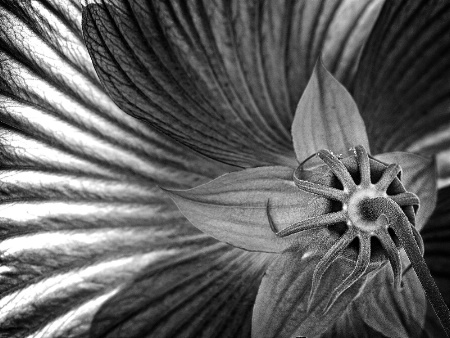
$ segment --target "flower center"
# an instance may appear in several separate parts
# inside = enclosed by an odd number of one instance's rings
[[[366,232],[370,235],[375,235],[376,231],[379,230],[381,225],[377,221],[380,215],[380,211],[372,201],[377,197],[387,197],[387,193],[377,190],[374,185],[367,188],[358,188],[350,197],[348,203],[343,203],[343,210],[347,210],[348,218],[346,222],[348,226],[355,226],[360,230]]]
[[[414,226],[414,215],[413,206],[418,206],[419,200],[416,195],[405,190],[399,179],[401,168],[396,164],[386,165],[374,159],[371,159],[362,146],[356,146],[355,155],[341,160],[327,150],[321,150],[317,154],[325,163],[330,170],[318,178],[309,180],[303,173],[302,165],[294,173],[294,182],[298,188],[327,198],[332,201],[332,212],[295,223],[278,232],[269,213],[269,207],[267,213],[270,226],[277,236],[284,237],[306,230],[326,227],[331,231],[335,231],[339,237],[336,243],[326,252],[317,265],[313,275],[313,283],[310,299],[312,299],[325,272],[338,256],[342,255],[346,250],[357,251],[357,257],[354,270],[333,293],[329,306],[346,290],[355,282],[365,274],[370,264],[389,259],[393,272],[395,285],[400,288],[402,271],[397,234],[392,228],[392,220],[385,215],[392,215],[392,204],[397,206],[396,212],[400,212],[407,221],[408,231],[412,232],[419,247],[423,250],[421,238]]]
[[[354,241],[358,241],[358,253],[354,269],[340,285],[332,291],[325,312],[329,310],[339,296],[365,274],[370,264],[377,255],[373,255],[372,239],[376,238],[381,245],[384,256],[390,261],[396,287],[400,288],[402,269],[398,245],[398,241],[405,250],[418,277],[437,315],[446,331],[450,337],[450,313],[433,279],[423,258],[423,242],[415,227],[413,207],[418,208],[419,200],[415,194],[406,191],[400,181],[401,167],[396,164],[386,165],[369,157],[363,146],[356,146],[355,155],[341,160],[327,150],[321,150],[317,154],[330,169],[329,180],[321,178],[308,180],[303,173],[302,164],[294,173],[294,182],[299,189],[324,197],[341,206],[341,208],[332,207],[332,212],[293,224],[278,232],[269,213],[269,204],[267,204],[267,214],[270,226],[277,236],[283,237],[307,230],[344,224],[346,228],[343,233],[338,231],[340,237],[323,256],[318,263],[313,273],[312,286],[308,304],[310,306],[323,276],[325,272],[339,255],[343,254]]]

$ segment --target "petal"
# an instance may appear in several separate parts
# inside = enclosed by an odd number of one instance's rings
[[[68,2],[67,8],[54,6],[58,12],[53,13],[42,4],[35,1],[29,7],[24,3],[11,11],[7,7],[1,7],[2,22],[13,22],[15,25],[3,25],[0,31],[2,42],[2,61],[0,65],[0,75],[3,81],[0,90],[0,111],[2,115],[1,153],[4,165],[45,167],[97,175],[110,178],[124,176],[124,170],[132,171],[135,178],[165,182],[177,180],[179,185],[187,186],[224,172],[219,165],[211,164],[190,152],[172,140],[157,133],[128,116],[118,109],[101,88],[81,38],[80,23],[81,18],[80,7]],[[70,19],[67,24],[66,14]]]
[[[320,58],[317,62],[309,82],[298,104],[292,127],[293,143],[297,159],[300,163],[319,150],[327,149],[339,154],[347,154],[348,150],[356,145],[363,145],[369,152],[369,145],[364,123],[359,113],[356,105],[348,91],[326,70]]]
[[[187,188],[207,181],[230,169],[196,155],[169,138],[155,132],[118,109],[101,88],[81,38],[81,6],[72,0],[47,1],[0,2],[0,160],[0,336],[35,337],[87,337],[94,328],[99,333],[121,325],[137,328],[130,337],[143,337],[141,328],[159,318],[158,328],[145,328],[149,336],[165,336],[173,337],[174,322],[190,325],[191,335],[200,337],[250,335],[252,306],[258,285],[270,257],[262,254],[245,252],[214,240],[191,226],[168,197],[155,184],[179,188]],[[236,295],[235,302],[216,301],[218,290],[223,290],[223,295]],[[135,305],[136,295],[147,295],[146,300]],[[116,299],[125,308],[129,308],[133,315],[116,307]],[[225,327],[218,318],[230,318]],[[168,297],[167,290],[176,293],[177,297]],[[154,312],[164,314],[164,318],[154,316]],[[191,316],[200,318],[194,323]]]
[[[425,255],[424,257],[445,301],[448,306],[450,306],[450,265],[449,261],[450,253],[450,233],[449,229],[450,219],[450,186],[438,191],[438,199],[436,209],[424,228],[421,233],[425,244]],[[430,305],[427,314],[428,320],[424,331],[431,337],[445,336],[441,326]]]
[[[246,2],[236,1],[203,1],[181,4],[177,1],[148,1],[144,3],[133,1],[129,3],[88,1],[84,11],[84,36],[99,77],[116,104],[129,114],[137,117],[184,144],[210,157],[238,166],[285,165],[295,164],[290,132],[294,111],[317,58],[323,49],[326,62],[341,79],[351,80],[361,47],[377,16],[382,1],[325,1],[317,2],[287,0]]]
[[[405,150],[423,153],[436,153],[449,147],[450,143],[450,84],[448,80],[450,73],[450,58],[448,54],[450,43],[450,34],[448,28],[450,17],[450,8],[446,2],[419,0],[412,4],[400,1],[386,1],[383,9],[363,52],[354,87],[354,96],[366,125],[373,154],[397,150]]]
[[[364,321],[359,314],[355,304],[355,302],[351,302],[344,313],[325,334],[322,335],[321,338],[332,338],[336,337],[357,338],[390,338],[381,332],[377,331],[366,323]]]
[[[419,282],[412,271],[404,278],[404,287],[401,292],[397,292],[388,285],[383,285],[383,283],[392,283],[386,273],[386,269],[376,275],[365,287],[365,291],[348,306],[341,316],[327,332],[321,338],[329,337],[374,338],[403,337],[411,338],[416,337],[421,337],[425,317],[426,301]],[[413,302],[419,298],[419,303]],[[430,336],[433,337],[439,337],[442,335]],[[370,288],[374,288],[371,293]]]
[[[443,151],[440,153],[436,155],[436,158],[438,174],[439,179],[438,180],[438,188],[442,188],[450,185],[450,148],[449,150]]]
[[[361,316],[364,322],[370,326],[376,331],[381,332],[388,337],[408,338],[413,337],[417,337],[424,327],[427,304],[425,294],[413,268],[406,268],[409,264],[406,254],[402,251],[403,275],[403,286],[401,291],[397,291],[394,286],[390,267],[386,266],[383,270],[374,276],[365,286],[361,294],[354,302],[354,310],[344,314],[350,316]]]
[[[250,316],[260,281],[267,265],[267,256],[254,253],[244,253],[237,249],[230,250],[226,244],[221,243],[195,251],[187,252],[183,255],[176,256],[149,266],[108,300],[96,314],[90,333],[92,337],[218,337],[249,337],[251,326]]]
[[[423,228],[436,206],[437,194],[437,180],[436,163],[434,158],[425,157],[411,153],[399,152],[380,154],[376,156],[377,159],[388,164],[395,163],[399,164],[402,167],[401,180],[406,190],[412,192],[418,196],[420,200],[420,205],[416,217],[416,227],[419,231]]]
[[[365,278],[360,279],[338,298],[330,310],[324,314],[323,312],[330,298],[330,291],[336,287],[350,274],[354,267],[354,262],[341,256],[332,264],[323,277],[320,285],[316,294],[316,298],[320,302],[313,302],[311,309],[307,310],[308,301],[314,269],[320,258],[317,252],[305,251],[287,251],[279,255],[270,265],[262,281],[255,304],[253,315],[253,324],[252,337],[285,337],[298,336],[317,337],[331,327],[340,316],[342,312],[357,294]],[[317,235],[315,242],[316,247],[332,246],[330,236]]]
[[[190,190],[178,191],[167,191],[188,220],[201,230],[217,239],[250,251],[280,252],[293,245],[306,245],[311,241],[310,230],[288,238],[278,238],[272,230],[268,219],[267,208],[268,200],[271,214],[279,232],[293,223],[327,213],[331,210],[331,203],[325,198],[299,190],[295,185],[292,179],[293,170],[285,167],[264,167],[260,168],[249,169],[224,175],[214,180]]]

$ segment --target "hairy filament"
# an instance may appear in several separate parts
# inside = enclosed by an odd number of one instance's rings
[[[402,271],[401,260],[400,256],[399,251],[391,239],[387,232],[383,228],[383,230],[377,232],[377,237],[379,238],[388,259],[392,268],[394,279],[394,285],[397,290],[401,288]],[[384,215],[381,215],[380,218],[385,217]],[[385,222],[388,222],[387,217]]]
[[[350,174],[344,164],[335,156],[331,152],[327,150],[320,150],[317,155],[328,165],[331,170],[341,182],[346,190],[353,190],[357,187]]]
[[[361,185],[365,187],[369,186],[371,183],[370,163],[369,158],[365,149],[361,146],[357,146],[356,145],[355,150],[360,171]]]

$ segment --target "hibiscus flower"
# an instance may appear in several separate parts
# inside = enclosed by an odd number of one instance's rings
[[[448,232],[450,188],[445,188],[449,171],[449,104],[448,59],[450,9],[444,2],[320,1],[202,1],[185,3],[156,1],[88,1],[84,8],[76,1],[0,1],[1,24],[0,113],[2,124],[0,189],[2,197],[0,254],[1,266],[0,332],[3,336],[66,337],[209,337],[258,335],[287,336],[298,333],[309,336],[436,337],[445,335],[406,257],[401,257],[403,286],[399,290],[393,283],[391,263],[357,279],[326,313],[306,310],[315,268],[325,253],[311,248],[329,247],[343,230],[333,227],[323,236],[277,237],[274,232],[301,220],[292,210],[303,213],[304,193],[294,183],[292,173],[299,163],[324,147],[309,149],[295,142],[313,140],[318,134],[300,120],[293,141],[290,132],[297,106],[321,54],[326,68],[347,88],[355,101],[367,131],[366,143],[360,142],[373,156],[402,150],[422,155],[423,161],[411,161],[409,167],[392,157],[381,162],[402,164],[401,185],[421,197],[415,225],[424,238],[426,259],[448,305]],[[260,247],[240,249],[212,237],[193,227],[162,188],[179,191],[198,186],[205,187],[228,177],[235,205],[239,208],[235,182],[249,171],[253,173],[240,183],[244,193],[256,178],[267,185],[263,195],[259,185],[246,205],[258,210],[254,234],[261,234],[259,245],[273,241],[283,246],[281,254]],[[357,257],[340,255],[321,280],[313,299],[328,303],[326,281],[339,284],[353,271]],[[264,168],[277,166],[281,189],[274,195]],[[440,188],[436,207],[432,162],[423,156],[437,156]],[[330,203],[308,193],[318,206],[305,217],[330,211]],[[311,182],[306,172],[316,164],[312,158],[297,171],[299,181]],[[345,136],[346,127],[333,122],[323,130]],[[320,167],[325,178],[335,179],[328,169]],[[273,284],[273,275],[286,277]],[[289,208],[279,208],[289,199]],[[251,243],[241,232],[242,242]],[[267,305],[261,318],[261,304]]]

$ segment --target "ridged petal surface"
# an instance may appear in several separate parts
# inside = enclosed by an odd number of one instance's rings
[[[231,164],[245,167],[271,164],[284,165],[295,163],[290,131],[295,108],[309,78],[317,58],[322,54],[327,66],[342,81],[350,83],[357,65],[360,50],[376,18],[382,1],[294,1],[288,0],[266,1],[205,1],[171,1],[86,1],[83,25],[85,38],[97,72],[111,97],[124,111],[148,123],[177,140],[206,155]]]
[[[154,337],[249,336],[252,305],[266,265],[267,256],[243,251],[218,242],[192,227],[158,185],[174,188],[189,188],[209,180],[231,169],[198,156],[175,141],[152,130],[119,109],[104,92],[83,43],[81,28],[81,5],[76,1],[0,1],[0,145],[0,337],[84,337],[93,336]]]
[[[421,233],[425,244],[425,253],[424,257],[447,305],[450,306],[450,227],[450,186],[440,190],[438,194],[438,199],[436,209],[434,213]],[[439,323],[430,305],[429,304],[427,314],[428,320],[425,327],[424,337],[432,337],[443,336],[444,332],[438,324]]]
[[[413,2],[403,1],[386,1],[383,9],[363,52],[353,90],[355,99],[365,121],[373,154],[397,150],[404,150],[433,153],[448,149],[450,145],[450,83],[448,79],[450,75],[450,59],[448,55],[450,44],[450,4],[445,1],[418,0]]]

